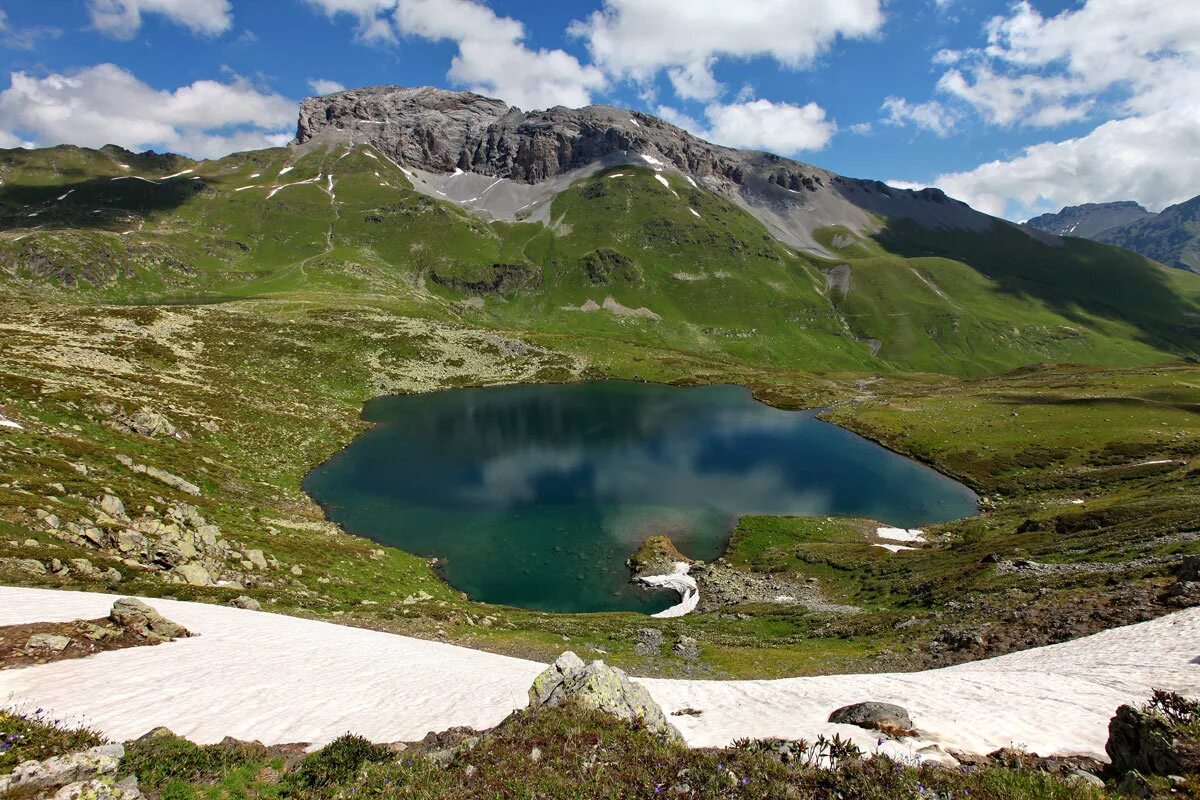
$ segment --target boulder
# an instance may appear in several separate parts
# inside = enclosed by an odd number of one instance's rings
[[[108,618],[121,627],[144,637],[160,641],[167,641],[180,637],[186,637],[190,635],[185,628],[168,620],[152,608],[143,602],[134,598],[122,598],[114,602]]]
[[[32,575],[45,575],[48,571],[47,567],[41,562],[36,559],[16,559],[11,562],[17,569]]]
[[[1165,775],[1183,774],[1189,771],[1185,751],[1168,721],[1160,715],[1148,710],[1141,710],[1129,705],[1122,705],[1110,721],[1106,750],[1115,773],[1137,772],[1143,775]]]
[[[168,418],[148,407],[143,407],[128,417],[125,421],[128,428],[134,432],[149,437],[153,437],[161,435],[182,440],[188,438],[178,430]]]
[[[651,731],[661,734],[674,741],[682,742],[682,737],[644,687],[634,682],[620,669],[609,666],[598,660],[586,665],[574,652],[566,651],[535,680],[529,691],[530,708],[555,707],[570,702],[611,714],[623,720],[640,720]]]
[[[238,608],[255,611],[261,611],[262,607],[258,601],[246,595],[241,595],[230,601],[229,605]]]
[[[31,654],[50,654],[63,652],[71,643],[70,637],[53,634],[40,633],[31,635],[24,649]]]
[[[699,646],[697,640],[691,637],[681,635],[672,647],[672,652],[676,655],[686,660],[693,661],[698,660],[700,655]]]
[[[664,639],[662,632],[654,628],[642,628],[637,631],[637,641],[635,645],[635,652],[640,656],[659,655]]]
[[[94,566],[90,560],[83,558],[74,558],[69,561],[71,568],[81,576],[90,577],[98,575],[100,571]]]
[[[52,800],[144,800],[144,795],[140,790],[136,776],[131,775],[124,779],[116,782],[96,779],[65,785],[55,793]]]
[[[914,727],[907,709],[897,705],[877,702],[861,702],[839,708],[832,712],[828,721],[832,723],[852,725],[868,729],[877,729],[884,728],[910,730]]]
[[[114,495],[106,494],[101,500],[99,504],[100,510],[114,520],[121,520],[126,519],[126,510],[123,501]]]
[[[27,761],[20,764],[9,775],[0,777],[0,793],[13,791],[19,788],[31,793],[39,789],[52,789],[70,784],[115,776],[120,762],[124,755],[124,747],[119,744],[94,747],[86,751],[51,758],[44,761]]]
[[[183,579],[187,584],[195,586],[210,586],[214,584],[213,578],[207,569],[203,565],[193,562],[191,563],[181,564],[174,568],[173,572]]]

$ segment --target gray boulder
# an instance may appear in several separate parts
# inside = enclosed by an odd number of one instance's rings
[[[108,618],[121,627],[143,637],[161,641],[167,641],[180,637],[186,637],[190,635],[185,628],[165,618],[158,612],[143,602],[134,598],[122,598],[114,602]]]
[[[81,782],[114,777],[124,754],[124,747],[119,744],[94,747],[86,751],[51,758],[44,761],[27,761],[18,765],[10,775],[0,776],[0,793],[23,789],[32,794],[34,790],[52,789]]]
[[[696,639],[688,636],[680,636],[672,647],[672,652],[676,655],[686,660],[693,661],[698,660],[700,656],[699,645]]]
[[[140,790],[136,776],[131,775],[124,779],[117,781],[95,779],[74,783],[64,786],[55,793],[52,800],[144,800],[144,795]]]
[[[177,565],[172,572],[180,577],[182,581],[190,585],[197,586],[211,586],[215,583],[210,572],[201,564],[194,562]]]
[[[646,656],[659,654],[664,640],[662,632],[654,628],[642,628],[637,631],[637,641],[635,645],[635,654]]]
[[[69,637],[53,634],[40,633],[31,635],[24,649],[31,654],[40,655],[59,653],[63,651],[70,645],[71,641]]]
[[[555,707],[572,702],[613,715],[624,720],[641,720],[648,730],[665,735],[670,740],[682,742],[682,737],[644,687],[634,682],[620,669],[608,666],[598,660],[586,665],[574,652],[566,651],[535,680],[529,691],[530,708]]]
[[[228,605],[238,608],[255,611],[262,611],[261,605],[257,600],[245,595],[241,595],[230,601]]]
[[[878,729],[882,726],[888,728],[910,730],[914,727],[907,709],[897,705],[877,702],[862,702],[839,708],[832,712],[828,721],[832,723],[852,725],[868,729]]]
[[[105,494],[99,504],[99,509],[113,519],[118,520],[124,520],[127,516],[126,509],[122,500],[114,495]]]

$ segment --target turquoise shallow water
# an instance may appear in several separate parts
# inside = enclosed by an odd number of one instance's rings
[[[751,513],[864,516],[906,528],[975,514],[977,498],[964,485],[805,412],[781,411],[756,402],[745,388],[730,386],[687,388],[625,382],[597,382],[562,386],[543,385],[451,390],[431,394],[381,397],[366,404],[363,417],[375,425],[305,479],[304,487],[346,530],[414,553],[442,558],[447,581],[477,600],[551,611],[658,611],[676,602],[676,595],[632,587],[624,561],[648,535],[666,533],[691,558],[712,559],[719,555],[739,515]]]

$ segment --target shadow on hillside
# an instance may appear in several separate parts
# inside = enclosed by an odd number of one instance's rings
[[[104,229],[129,222],[131,217],[145,219],[171,211],[208,189],[205,180],[190,180],[191,176],[182,176],[163,182],[152,182],[133,177],[111,178],[93,178],[74,183],[46,186],[27,184],[0,184],[0,231],[31,228]]]
[[[1035,394],[1006,394],[999,398],[1000,402],[1017,406],[1037,405],[1099,407],[1105,406],[1124,407],[1139,407],[1172,408],[1187,413],[1200,414],[1200,404],[1180,401],[1162,401],[1130,396],[1058,397]]]
[[[1037,300],[1065,318],[1085,328],[1093,328],[1096,317],[1128,324],[1136,329],[1145,343],[1182,354],[1200,354],[1200,323],[1194,315],[1200,311],[1200,305],[1182,296],[1171,286],[1165,274],[1150,261],[1132,252],[1083,240],[1065,240],[1061,246],[1052,246],[1035,239],[1014,226],[998,223],[992,232],[982,233],[959,229],[927,229],[908,219],[889,219],[884,229],[875,235],[875,240],[888,251],[907,258],[938,257],[963,262],[996,283],[1003,293],[1025,300]]]

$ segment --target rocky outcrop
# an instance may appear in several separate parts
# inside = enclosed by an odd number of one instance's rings
[[[862,702],[838,708],[831,713],[829,719],[830,723],[853,725],[862,728],[877,730],[912,730],[913,723],[906,709],[897,705],[878,702]]]
[[[997,221],[945,196],[938,189],[903,190],[875,181],[852,179],[769,153],[737,150],[708,143],[665,121],[643,113],[599,105],[576,109],[562,107],[526,112],[484,95],[425,87],[380,86],[348,90],[302,101],[295,140],[297,144],[368,144],[404,167],[440,174],[464,172],[530,185],[547,182],[595,165],[629,163],[676,170],[743,205],[784,242],[822,250],[811,235],[814,229],[839,223],[856,230],[876,230],[875,216],[911,218],[928,227],[955,227],[989,231]]]
[[[99,404],[99,409],[110,417],[112,426],[119,430],[151,438],[161,437],[172,438],[183,441],[190,438],[187,434],[175,426],[168,417],[149,407],[144,406],[132,412],[128,412],[111,402],[107,402]]]
[[[573,652],[566,651],[535,680],[529,691],[529,704],[530,708],[555,707],[570,702],[608,713],[625,720],[639,720],[650,730],[677,741],[682,741],[682,737],[644,687],[635,683],[620,669],[608,666],[599,660],[586,664]]]
[[[1200,741],[1196,741],[1194,732],[1190,738],[1181,732],[1181,728],[1193,726],[1200,722],[1200,718],[1185,726],[1152,708],[1139,709],[1129,705],[1122,705],[1109,723],[1109,737],[1105,747],[1113,769],[1119,775],[1128,772],[1164,776],[1185,774],[1200,770]]]
[[[165,618],[158,612],[140,600],[126,597],[114,602],[109,618],[115,624],[144,638],[156,641],[167,641],[191,635],[185,628]]]
[[[44,761],[27,761],[18,765],[10,775],[0,776],[0,792],[27,797],[53,794],[54,800],[75,800],[79,798],[94,798],[98,800],[140,800],[143,796],[138,787],[136,778],[132,776],[121,781],[115,780],[125,750],[121,744],[97,746],[86,751],[51,758]]]
[[[165,514],[148,505],[138,512],[128,509],[120,497],[107,492],[97,500],[93,515],[65,522],[47,512],[39,516],[49,533],[60,539],[82,547],[93,548],[137,570],[157,573],[164,582],[197,586],[220,586],[238,589],[274,587],[292,579],[282,575],[283,565],[259,549],[247,549],[224,537],[220,528],[207,520],[197,507],[186,503],[168,505]],[[61,574],[117,582],[123,577],[114,568],[100,569],[88,559],[71,559]],[[43,573],[47,566],[33,559]]]

